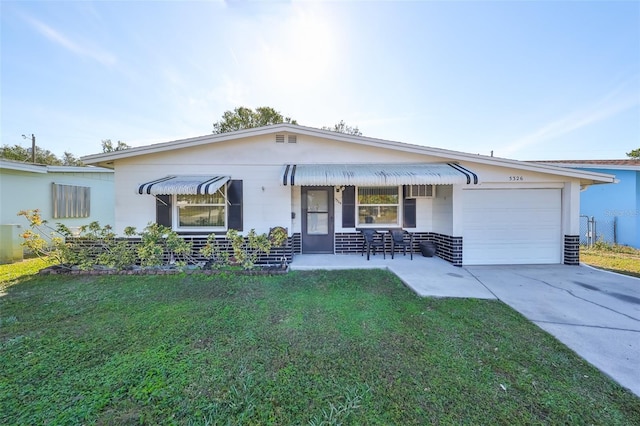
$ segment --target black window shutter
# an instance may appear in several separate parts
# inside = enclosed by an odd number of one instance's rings
[[[238,231],[243,231],[243,208],[242,204],[243,200],[243,180],[230,180],[227,188],[228,214],[228,228],[237,230]]]
[[[342,228],[353,228],[356,226],[355,219],[355,186],[346,186],[342,192]]]
[[[407,187],[403,185],[403,210],[404,214],[403,219],[403,227],[412,228],[416,227],[416,198],[407,198]]]
[[[156,223],[170,228],[172,227],[172,195],[156,195]]]

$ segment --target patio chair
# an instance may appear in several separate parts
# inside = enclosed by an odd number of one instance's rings
[[[394,259],[394,255],[397,247],[404,249],[402,254],[406,256],[407,248],[410,250],[411,260],[413,260],[413,234],[412,234],[405,230],[399,229],[390,229],[391,237],[391,251],[392,259]]]
[[[364,255],[366,249],[367,259],[369,262],[370,258],[370,251],[375,255],[377,247],[380,248],[383,254],[383,258],[386,259],[386,255],[384,245],[384,235],[374,229],[360,229],[364,239],[361,251],[361,255]]]

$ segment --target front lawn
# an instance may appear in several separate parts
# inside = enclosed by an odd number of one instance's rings
[[[41,270],[51,265],[52,261],[47,258],[32,258],[9,264],[0,264],[0,295],[2,295],[5,290],[20,279],[30,275],[35,275]]]
[[[614,383],[553,338],[499,301],[418,298],[392,274],[380,270],[300,272],[270,277],[220,275],[138,276],[34,276],[8,288],[0,300],[0,424],[222,424],[515,424],[640,424],[640,400]]]
[[[631,276],[640,277],[640,250],[627,246],[613,245],[600,242],[591,247],[581,246],[580,253],[580,261],[589,265],[603,269]]]

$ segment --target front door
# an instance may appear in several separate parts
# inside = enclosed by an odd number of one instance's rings
[[[334,253],[334,218],[333,187],[301,187],[302,205],[302,253]]]

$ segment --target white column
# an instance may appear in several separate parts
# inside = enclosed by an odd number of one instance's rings
[[[461,185],[453,185],[452,204],[452,232],[451,236],[454,236],[458,237],[463,235],[463,212],[464,196],[464,192]]]
[[[576,179],[575,181],[565,182],[562,192],[562,231],[563,235],[579,235],[580,229],[580,182]]]

